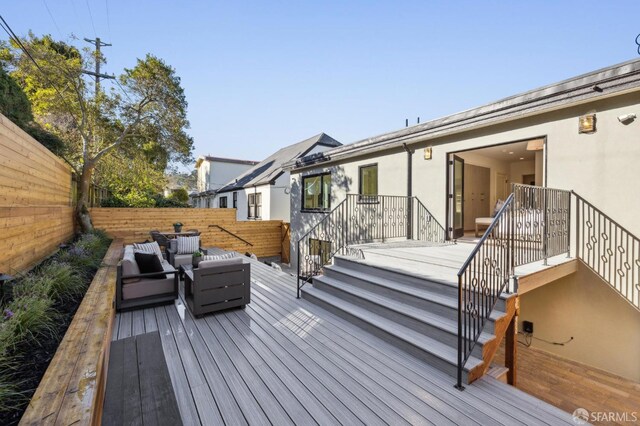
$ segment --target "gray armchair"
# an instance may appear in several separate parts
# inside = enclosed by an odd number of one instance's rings
[[[245,307],[250,301],[250,273],[251,267],[250,263],[244,261],[242,257],[235,257],[230,259],[201,261],[198,268],[185,271],[185,299],[193,315],[198,316],[208,313],[235,307]]]
[[[118,263],[116,281],[116,310],[118,311],[164,303],[171,303],[178,298],[178,271],[166,261],[162,261],[165,277],[160,279],[156,278],[150,278],[158,275],[158,273],[141,274],[134,255],[133,246],[125,246],[123,259]]]
[[[183,265],[191,264],[193,260],[193,253],[178,254],[177,245],[177,239],[170,239],[167,251],[167,260],[174,268],[179,269],[180,266]],[[201,241],[200,243],[200,249],[203,253],[207,251],[201,249]]]

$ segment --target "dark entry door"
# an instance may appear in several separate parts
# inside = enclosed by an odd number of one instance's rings
[[[451,238],[456,239],[464,236],[464,213],[463,209],[464,203],[464,160],[456,155],[452,155],[449,164],[450,187],[449,188],[449,201],[450,223]]]

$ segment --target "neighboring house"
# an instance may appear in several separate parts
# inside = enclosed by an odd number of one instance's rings
[[[237,208],[237,220],[290,220],[290,189],[289,185],[290,179],[289,172],[283,169],[283,164],[306,156],[322,152],[342,145],[337,141],[326,134],[322,133],[313,137],[281,149],[243,173],[236,175],[225,185],[217,190],[213,207],[226,208]]]
[[[498,200],[506,200],[514,183],[574,191],[603,212],[583,207],[576,217],[576,195],[571,195],[571,204],[558,208],[572,219],[555,223],[570,240],[571,256],[576,257],[575,246],[590,254],[591,260],[580,257],[575,270],[520,296],[520,318],[535,323],[535,334],[539,339],[572,342],[561,345],[534,339],[532,345],[555,354],[612,372],[635,381],[640,381],[640,364],[637,356],[640,351],[640,245],[637,239],[640,234],[640,193],[637,186],[640,181],[640,121],[635,116],[640,113],[640,60],[634,60],[589,73],[476,108],[364,140],[290,162],[286,167],[291,172],[291,248],[292,266],[297,264],[296,253],[298,240],[328,215],[349,217],[312,240],[304,240],[309,247],[304,262],[333,255],[354,227],[377,218],[363,213],[377,196],[415,196],[442,226],[448,240],[459,239],[458,248],[466,238],[471,249],[478,241],[474,236],[477,219],[490,218]],[[340,213],[347,194],[357,194],[355,215]],[[338,312],[339,306],[314,287],[317,301],[322,295],[325,304]],[[385,208],[383,217],[409,207],[401,204]],[[526,227],[547,226],[538,221],[522,223]],[[450,285],[458,286],[454,273]],[[334,281],[341,276],[337,273],[332,273]],[[491,259],[481,264],[491,267]]]
[[[213,202],[217,190],[222,187],[231,179],[259,163],[257,161],[253,161],[207,156],[199,156],[196,161],[195,167],[197,171],[196,192],[189,195],[191,199],[193,207],[210,208],[214,207]]]

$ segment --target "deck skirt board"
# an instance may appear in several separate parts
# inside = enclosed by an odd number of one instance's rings
[[[451,377],[331,313],[295,296],[295,278],[252,259],[252,301],[245,310],[234,309],[196,319],[187,311],[182,320],[173,304],[158,307],[119,314],[114,340],[146,332],[158,330],[184,424],[210,424],[215,418],[226,424],[290,424],[297,423],[331,425],[377,424],[572,424],[570,415],[552,410],[543,402],[534,412],[522,407],[522,399],[534,399],[529,396],[512,393],[512,387],[496,382],[500,393],[484,384],[485,378],[461,392],[454,389]]]

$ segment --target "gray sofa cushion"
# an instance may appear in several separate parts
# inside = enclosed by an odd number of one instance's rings
[[[200,268],[208,268],[220,266],[239,264],[243,264],[243,259],[240,257],[233,257],[231,258],[215,260],[211,260],[201,261],[198,266]]]
[[[161,279],[141,279],[133,283],[123,284],[122,289],[122,296],[123,300],[135,299],[150,296],[158,295],[166,293],[170,293],[174,291],[174,278],[172,274],[167,276],[171,278]]]

